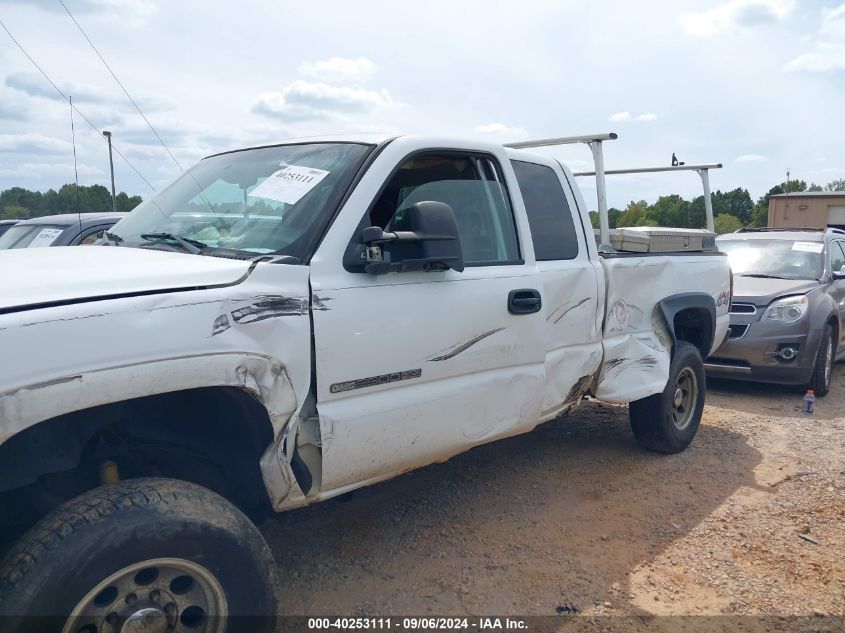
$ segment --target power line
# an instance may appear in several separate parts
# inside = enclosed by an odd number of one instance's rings
[[[41,74],[51,85],[63,99],[69,103],[71,107],[91,128],[97,132],[101,139],[103,138],[100,130],[79,110],[56,84],[11,33],[5,24],[0,18],[0,25],[13,42]],[[113,149],[140,178],[155,192],[156,189],[143,175],[128,158],[113,145]]]
[[[132,98],[123,84],[116,75],[103,56],[75,18],[68,9],[63,0],[58,1],[84,37],[113,78],[120,87],[125,95],[135,108],[163,147],[180,170],[184,172],[184,169],[158,133],[144,114],[134,99]]]

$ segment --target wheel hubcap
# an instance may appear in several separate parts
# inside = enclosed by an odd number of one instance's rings
[[[227,607],[225,596],[219,581],[204,567],[188,560],[172,558],[162,558],[145,561],[126,567],[106,578],[85,595],[73,610],[61,633],[169,633],[179,631],[190,631],[200,633],[220,633],[224,630]]]
[[[119,633],[167,633],[168,629],[168,622],[166,614],[161,610],[154,608],[146,608],[138,611],[129,616],[121,628]]]
[[[698,387],[696,375],[691,368],[685,367],[679,372],[676,384],[676,388],[673,399],[673,403],[672,416],[674,424],[678,430],[683,430],[691,423],[698,397]]]

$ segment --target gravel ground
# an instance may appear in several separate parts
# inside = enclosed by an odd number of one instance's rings
[[[702,615],[811,616],[808,621],[845,623],[817,616],[845,616],[845,384],[845,366],[838,365],[829,397],[817,400],[814,416],[800,414],[801,392],[789,388],[711,381],[702,427],[692,446],[682,454],[662,457],[639,449],[628,429],[626,408],[587,401],[575,412],[528,434],[483,446],[448,461],[313,507],[282,514],[262,526],[283,575],[280,597],[283,614],[369,616],[396,614],[553,616],[595,622],[598,616]],[[623,618],[600,618],[621,625]]]

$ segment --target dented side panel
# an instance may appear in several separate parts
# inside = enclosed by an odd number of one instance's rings
[[[305,397],[309,388],[311,367],[308,268],[265,263],[257,265],[251,275],[240,284],[219,288],[87,302],[0,315],[0,345],[4,359],[0,371],[0,443],[28,427],[58,415],[124,399],[205,386],[235,386],[250,392],[266,407],[277,437]]]
[[[707,255],[686,254],[682,256],[654,256],[603,259],[607,282],[607,298],[604,319],[604,359],[595,394],[600,399],[615,403],[626,403],[663,391],[667,382],[671,352],[671,335],[657,303],[673,295],[694,290],[711,296],[716,306],[717,318],[714,341],[715,347],[724,339],[729,321],[728,313],[730,274],[726,258]]]

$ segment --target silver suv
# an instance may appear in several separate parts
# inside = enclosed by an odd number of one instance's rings
[[[728,254],[734,282],[730,327],[727,339],[705,363],[707,375],[802,386],[812,389],[818,397],[829,392],[832,364],[845,349],[842,345],[845,320],[845,231],[834,229],[745,229],[717,238],[717,247]]]

